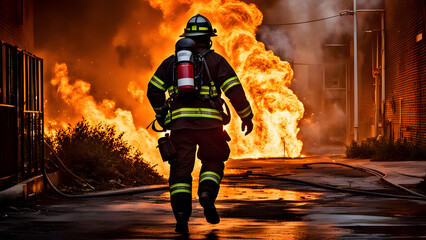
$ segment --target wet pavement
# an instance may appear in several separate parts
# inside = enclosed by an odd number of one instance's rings
[[[193,213],[189,224],[190,234],[184,237],[174,233],[174,220],[169,202],[169,192],[158,192],[121,196],[87,199],[65,199],[52,194],[47,194],[24,202],[20,202],[6,209],[6,215],[0,221],[0,239],[187,239],[382,239],[419,239],[426,238],[426,201],[408,200],[358,195],[326,190],[302,184],[239,175],[250,171],[257,174],[278,175],[346,188],[352,188],[392,194],[407,194],[384,183],[376,176],[346,167],[334,165],[311,165],[312,169],[304,168],[303,164],[314,162],[336,162],[359,165],[377,169],[386,172],[389,179],[405,186],[412,185],[422,180],[413,176],[425,175],[426,162],[372,162],[368,160],[348,160],[339,155],[322,156],[301,159],[283,159],[231,160],[226,164],[226,176],[222,183],[217,206],[222,221],[216,225],[209,224],[204,220],[203,212],[196,197],[196,179],[194,180],[193,201]]]

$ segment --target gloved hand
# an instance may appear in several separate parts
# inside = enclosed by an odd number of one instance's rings
[[[250,120],[246,120],[242,122],[242,129],[243,133],[245,130],[245,135],[247,135],[252,132],[253,128],[253,124],[251,118]]]

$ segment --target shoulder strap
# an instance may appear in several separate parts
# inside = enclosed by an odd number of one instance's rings
[[[230,112],[229,108],[226,103],[222,98],[218,97],[218,95],[215,84],[212,78],[211,77],[208,66],[205,60],[204,61],[204,56],[213,51],[214,50],[209,50],[200,55],[200,60],[202,61],[207,73],[207,76],[210,82],[210,89],[209,93],[210,99],[210,104],[218,109],[222,117],[222,119],[223,125],[227,125],[230,121]],[[225,105],[226,114],[223,110],[223,105]]]
[[[210,83],[209,94],[210,97],[213,98],[217,97],[218,95],[216,87],[214,82],[212,78],[211,77],[209,69],[207,64],[204,58],[207,54],[214,51],[215,50],[210,49],[200,54],[199,55],[199,59],[202,63],[204,67],[206,70],[208,79]]]

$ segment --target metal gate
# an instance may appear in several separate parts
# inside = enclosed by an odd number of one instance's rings
[[[1,42],[0,55],[0,150],[0,191],[16,183],[42,173],[43,167],[43,88],[43,60],[23,50],[19,49],[4,42]]]

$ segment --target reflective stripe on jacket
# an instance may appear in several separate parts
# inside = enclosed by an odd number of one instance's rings
[[[181,118],[195,118],[199,117],[216,119],[222,121],[222,118],[220,113],[217,109],[207,108],[180,108],[172,111],[168,113],[165,120],[165,125],[169,124],[172,120],[175,120]]]

